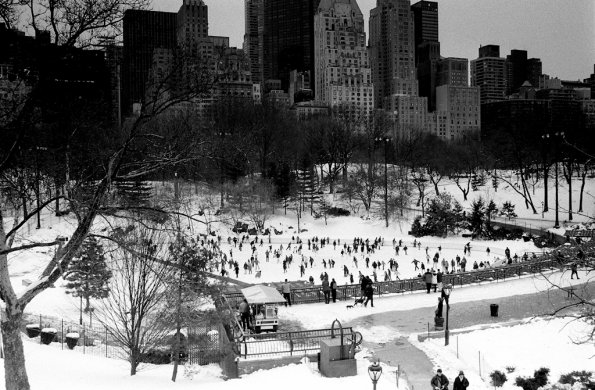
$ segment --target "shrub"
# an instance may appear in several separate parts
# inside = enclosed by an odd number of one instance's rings
[[[581,383],[585,388],[591,390],[595,390],[595,372],[584,371],[573,371],[567,374],[560,375],[559,383],[564,384],[568,384],[573,385],[577,382]]]
[[[540,387],[542,387],[546,385],[548,381],[548,376],[550,371],[549,368],[543,367],[534,372],[533,378],[525,377],[517,377],[515,382],[516,386],[521,387],[525,390],[536,390]]]
[[[508,374],[509,373],[513,373],[516,369],[516,367],[512,366],[506,366],[505,368]]]
[[[348,216],[350,215],[350,211],[347,210],[339,207],[330,207],[332,208],[328,208],[327,213],[328,216]]]
[[[496,370],[489,374],[491,379],[491,384],[496,387],[501,387],[507,380],[506,374],[498,370]]]

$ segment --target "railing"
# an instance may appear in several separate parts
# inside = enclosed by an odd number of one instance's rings
[[[492,268],[453,274],[444,274],[443,283],[448,283],[454,286],[460,286],[488,281],[499,281],[521,276],[525,274],[535,274],[553,268],[560,268],[560,264],[557,259],[546,256],[538,260],[528,261]],[[423,279],[419,278],[374,283],[375,295],[394,294],[424,290],[426,285]],[[291,289],[291,304],[300,304],[319,303],[324,301],[323,287],[317,286]],[[345,301],[356,298],[361,296],[361,289],[359,284],[337,286],[337,299]],[[231,308],[236,307],[244,298],[241,292],[225,293],[225,297]]]
[[[300,331],[291,332],[249,335],[242,340],[235,343],[235,351],[242,359],[256,358],[254,359],[275,358],[289,356],[316,355],[320,350],[320,341],[324,339],[330,339],[332,336],[332,329],[322,329],[318,330]],[[343,336],[345,344],[349,344],[354,336],[356,335],[350,327],[343,328]],[[335,332],[334,337],[342,337]]]

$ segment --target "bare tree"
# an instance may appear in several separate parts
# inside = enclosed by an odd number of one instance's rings
[[[165,261],[168,257],[169,236],[152,227],[136,225],[129,236],[119,238],[125,245],[111,254],[110,266],[114,271],[109,286],[111,294],[99,304],[98,320],[107,327],[108,331],[119,346],[125,349],[130,366],[130,374],[135,375],[144,355],[163,341],[168,332],[172,330],[168,321],[163,321],[166,310],[164,304],[173,270]],[[162,258],[162,262],[154,260]]]

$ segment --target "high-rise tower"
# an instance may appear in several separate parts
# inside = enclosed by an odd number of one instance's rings
[[[132,111],[132,104],[145,101],[145,94],[147,78],[152,67],[155,49],[174,49],[176,45],[176,13],[135,10],[127,10],[124,15],[123,28],[123,42],[122,87],[122,112],[124,116]]]
[[[178,46],[190,51],[194,54],[198,54],[198,45],[199,41],[208,37],[208,6],[201,0],[184,0],[177,14],[177,42]]]
[[[489,102],[503,100],[505,96],[506,88],[506,60],[500,57],[500,49],[498,45],[487,45],[479,48],[479,58],[471,61],[471,86],[480,86],[480,99],[482,105]]]
[[[281,79],[282,88],[287,91],[289,84],[289,75],[292,70],[314,73],[314,14],[321,0],[263,0],[262,12],[263,22],[263,81],[271,79]]]
[[[263,67],[264,27],[264,0],[245,0],[245,29],[243,50],[248,57],[250,64],[250,69],[252,76],[252,81],[256,83],[263,83]]]
[[[316,100],[324,102],[334,107],[345,107],[352,112],[369,114],[374,106],[374,95],[370,65],[366,43],[363,14],[355,0],[322,0],[314,20],[314,28],[315,34],[314,43],[316,64],[315,69],[315,92]]]
[[[413,17],[411,12],[409,0],[378,0],[376,8],[371,10],[369,25],[370,37],[369,43],[375,93],[377,107],[383,107],[383,98],[393,95],[401,95],[418,96],[418,86],[416,78]]]
[[[417,77],[419,85],[419,95],[428,97],[428,107],[430,111],[434,111],[436,99],[437,73],[438,62],[440,58],[440,47],[438,31],[438,2],[422,0],[411,6],[414,19],[415,43],[415,62],[417,69]]]

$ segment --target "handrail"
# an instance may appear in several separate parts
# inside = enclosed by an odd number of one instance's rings
[[[341,342],[340,355],[340,359],[343,360],[344,358],[344,350],[343,352],[344,343],[343,339],[344,335],[343,328],[339,320],[337,319],[335,319],[332,324],[331,327],[331,339],[335,338],[334,331],[335,323],[338,323],[339,325],[340,330],[341,334]]]

